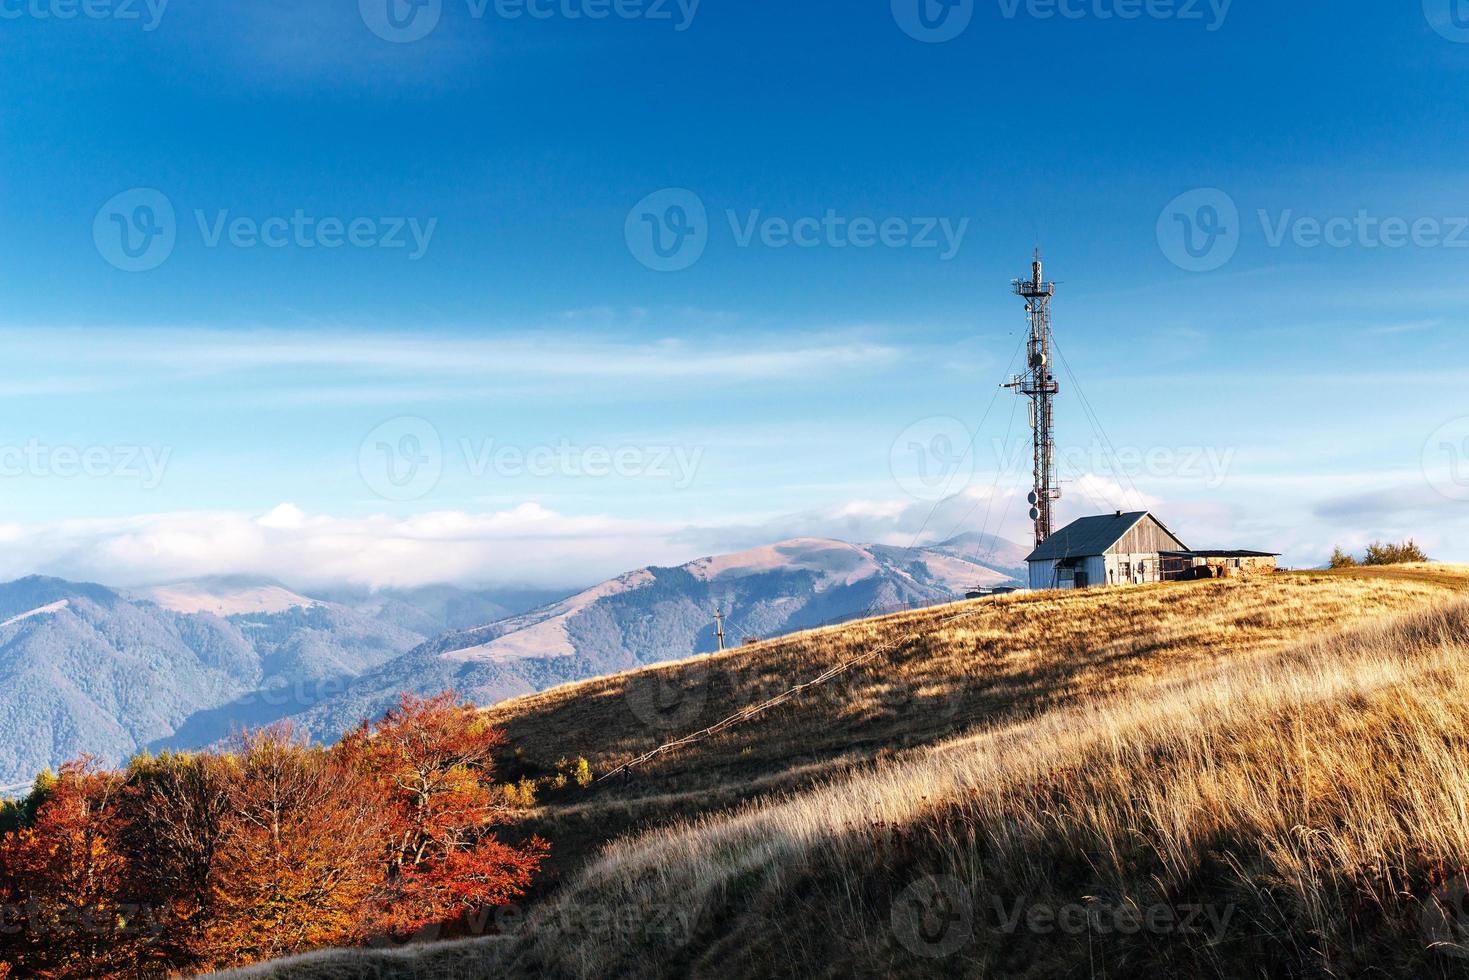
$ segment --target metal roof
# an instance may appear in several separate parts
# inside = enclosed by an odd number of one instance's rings
[[[1135,526],[1150,514],[1144,511],[1080,518],[1054,534],[1044,542],[1026,559],[1030,562],[1101,555],[1118,542]]]

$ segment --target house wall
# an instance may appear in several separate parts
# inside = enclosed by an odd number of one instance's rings
[[[1141,521],[1126,533],[1108,553],[1121,555],[1154,554],[1163,551],[1187,551],[1186,546],[1162,527],[1155,519],[1150,516]]]
[[[1136,552],[1134,553],[1116,554],[1110,553],[1105,556],[1105,583],[1109,585],[1142,584],[1160,581],[1160,570],[1161,558],[1157,552]]]
[[[1055,567],[1057,563],[1053,561],[1037,561],[1029,563],[1029,587],[1033,590],[1049,590],[1057,587],[1055,579]]]
[[[1051,561],[1029,562],[1029,587],[1034,590],[1068,589],[1073,587],[1074,577],[1061,577],[1075,575],[1070,569],[1060,570],[1061,561]],[[1087,588],[1109,585],[1106,560],[1105,556],[1092,556],[1079,563],[1077,567],[1087,575]]]

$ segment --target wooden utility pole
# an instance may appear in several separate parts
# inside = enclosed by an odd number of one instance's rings
[[[716,632],[718,643],[718,652],[725,652],[725,644],[724,615],[721,607],[716,607]]]

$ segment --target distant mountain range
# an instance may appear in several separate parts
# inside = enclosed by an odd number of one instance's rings
[[[1009,542],[968,534],[929,548],[907,548],[801,539],[670,568],[638,569],[567,598],[533,590],[476,592],[446,586],[386,592],[336,590],[308,596],[275,582],[230,578],[208,579],[130,591],[35,577],[0,586],[0,786],[26,783],[40,770],[87,752],[114,764],[143,749],[192,748],[214,743],[243,727],[289,718],[320,739],[329,739],[386,709],[403,690],[429,694],[451,688],[483,704],[581,679],[715,648],[713,610],[724,609],[729,642],[792,631],[871,609],[950,597],[971,588],[1019,579],[1024,551]]]

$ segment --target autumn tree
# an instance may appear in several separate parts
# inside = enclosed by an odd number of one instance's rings
[[[0,873],[9,913],[5,924],[6,958],[26,975],[50,977],[90,977],[124,975],[135,964],[140,946],[147,943],[152,931],[152,910],[128,900],[132,890],[129,862],[119,843],[124,820],[119,803],[122,779],[119,773],[98,770],[87,758],[64,767],[28,821],[0,839]]]
[[[211,867],[210,915],[204,951],[215,965],[244,963],[282,956],[322,946],[348,944],[362,936],[367,926],[362,910],[381,880],[381,843],[387,831],[384,809],[367,784],[326,750],[308,746],[288,727],[279,726],[244,736],[234,758],[228,806]]]
[[[134,865],[134,885],[159,911],[159,932],[153,954],[172,966],[197,966],[206,964],[209,924],[214,915],[216,857],[231,826],[232,807],[239,797],[232,784],[241,771],[233,758],[210,753],[172,753],[135,759],[128,767],[123,799],[128,818],[121,840]]]
[[[139,756],[122,772],[100,770],[84,761],[42,776],[27,798],[0,808],[0,979],[11,965],[17,977],[148,977],[203,972],[386,935],[397,937],[508,901],[524,893],[547,848],[539,839],[518,847],[502,842],[491,831],[511,810],[506,795],[494,781],[494,756],[504,739],[472,709],[448,695],[429,700],[407,697],[377,725],[365,725],[333,750],[312,746],[285,725],[241,735],[233,751]]]
[[[342,742],[338,753],[354,768],[368,775],[390,805],[384,884],[378,898],[378,927],[392,934],[406,934],[489,906],[504,905],[524,893],[548,848],[539,838],[517,847],[501,842],[490,831],[506,817],[505,795],[494,785],[494,753],[504,745],[503,733],[489,725],[474,708],[448,693],[428,700],[406,695],[380,722],[360,728]]]

